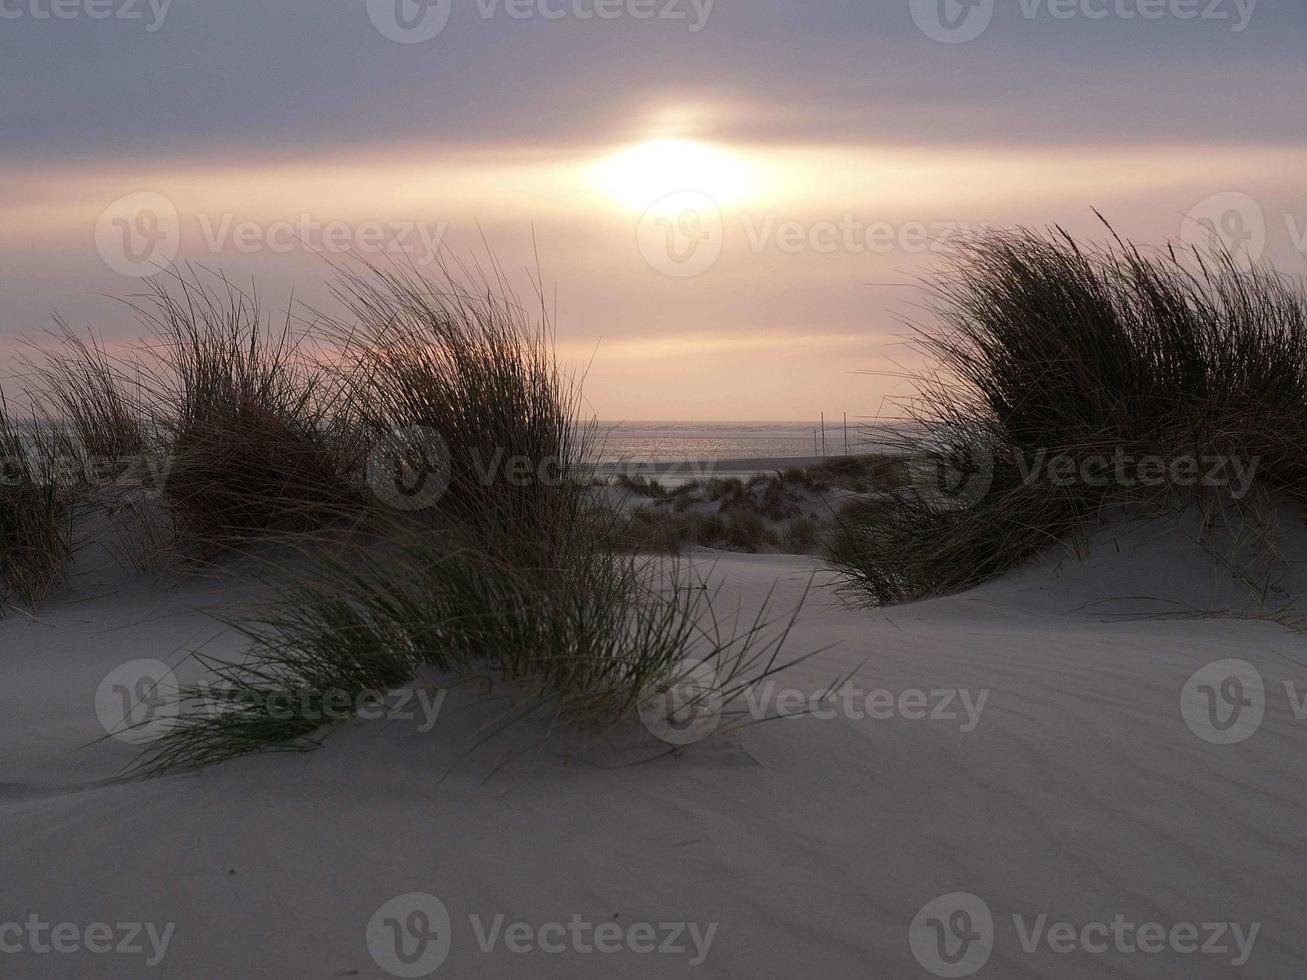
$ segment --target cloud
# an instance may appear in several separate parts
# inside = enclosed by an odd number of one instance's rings
[[[1022,0],[999,0],[999,12],[985,36],[968,45],[938,45],[915,29],[904,2],[718,0],[702,32],[671,21],[482,18],[476,0],[456,0],[449,27],[428,44],[396,45],[371,26],[363,3],[304,0],[179,3],[153,34],[129,22],[6,20],[0,36],[0,60],[7,68],[0,120],[9,158],[254,158],[396,142],[560,145],[639,137],[649,118],[671,106],[708,106],[717,138],[757,142],[1027,143],[1295,141],[1307,126],[1307,105],[1299,96],[1301,48],[1307,37],[1307,10],[1299,4],[1260,4],[1248,31],[1235,35],[1219,24],[1021,17]]]

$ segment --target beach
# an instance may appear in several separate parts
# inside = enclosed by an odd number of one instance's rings
[[[428,731],[422,714],[344,725],[311,754],[268,754],[144,783],[114,781],[140,747],[106,738],[96,715],[97,688],[112,671],[137,658],[165,659],[187,678],[201,673],[185,651],[237,655],[240,645],[201,610],[248,600],[258,588],[197,578],[160,585],[84,556],[74,593],[33,616],[0,620],[8,683],[0,690],[2,922],[151,923],[167,948],[154,966],[144,929],[140,956],[25,951],[5,958],[6,975],[26,978],[399,976],[369,924],[384,904],[411,894],[437,897],[451,918],[442,977],[766,976],[925,977],[932,954],[913,918],[942,896],[974,895],[993,916],[987,976],[1293,978],[1307,954],[1296,911],[1303,905],[1301,726],[1284,685],[1305,689],[1300,636],[1253,618],[1172,615],[1185,607],[1239,607],[1246,593],[1198,555],[1183,526],[1104,536],[1089,564],[1070,568],[1053,559],[967,594],[876,611],[841,601],[819,559],[693,552],[692,562],[721,586],[721,607],[750,612],[770,589],[783,609],[813,588],[789,643],[792,651],[826,650],[755,693],[760,714],[820,693],[847,673],[849,694],[828,711],[743,726],[668,755],[637,724],[597,743],[574,744],[528,722],[485,741],[498,709],[454,689]],[[1237,744],[1213,745],[1188,725],[1181,701],[1188,679],[1205,665],[1233,658],[1251,664],[1265,680],[1265,713],[1256,732]],[[1173,928],[1228,923],[1210,952],[1141,954],[1140,924]],[[1130,926],[1119,949],[1110,925],[1118,915]],[[1257,929],[1245,962],[1234,937]],[[646,951],[648,924],[666,951]]]
[[[0,980],[683,980],[1307,980],[1307,219],[1303,0],[277,0],[0,0]]]

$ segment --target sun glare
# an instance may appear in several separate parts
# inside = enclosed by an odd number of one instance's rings
[[[622,206],[641,211],[654,207],[662,199],[679,192],[691,191],[706,194],[720,205],[738,202],[748,197],[754,190],[754,172],[738,155],[711,145],[692,141],[667,139],[647,142],[623,151],[600,162],[593,173],[596,184]]]

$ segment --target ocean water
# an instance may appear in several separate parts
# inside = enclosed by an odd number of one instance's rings
[[[850,420],[846,436],[842,420],[827,420],[823,447],[819,422],[715,422],[709,421],[675,422],[649,421],[614,423],[601,423],[601,430],[607,432],[601,455],[604,462],[645,463],[667,463],[692,460],[771,459],[791,458],[798,459],[877,451],[877,428]]]

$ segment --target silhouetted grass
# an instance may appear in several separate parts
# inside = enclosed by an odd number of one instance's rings
[[[620,489],[626,490],[646,498],[659,500],[668,497],[668,490],[655,478],[651,478],[637,474],[631,474],[620,472],[612,478],[612,484]]]
[[[49,417],[59,419],[75,441],[81,455],[92,465],[111,466],[116,470],[130,465],[130,458],[143,456],[150,448],[149,413],[138,377],[132,377],[132,365],[112,359],[92,333],[83,339],[64,322],[56,318],[57,328],[50,337],[54,344],[33,345],[35,357],[25,355],[29,397],[41,404]]]
[[[593,430],[579,420],[580,386],[556,367],[547,316],[532,313],[483,279],[431,281],[409,271],[371,269],[342,279],[338,289],[352,316],[329,324],[343,413],[373,442],[366,480],[377,498],[349,538],[301,533],[294,542],[303,559],[268,568],[275,599],[254,616],[229,621],[250,642],[246,657],[232,662],[207,661],[220,682],[182,692],[180,720],[141,760],[140,773],[202,765],[250,751],[309,747],[327,720],[321,706],[408,684],[425,667],[450,676],[512,686],[525,710],[550,711],[561,721],[602,729],[630,716],[650,687],[673,682],[687,659],[714,664],[725,700],[741,692],[744,680],[779,670],[778,651],[788,629],[759,620],[741,633],[722,634],[704,589],[684,587],[674,571],[613,550],[619,516],[599,506],[593,488]]]
[[[435,668],[450,683],[475,681],[487,691],[507,686],[515,693],[515,718],[543,710],[554,722],[600,732],[632,716],[653,685],[675,681],[687,662],[710,664],[719,679],[715,694],[728,704],[749,684],[785,667],[779,656],[792,618],[775,622],[766,608],[742,630],[723,631],[709,591],[672,567],[656,567],[575,541],[548,568],[510,564],[478,547],[462,547],[460,532],[407,541],[388,554],[373,546],[349,549],[319,561],[309,578],[283,584],[263,612],[229,622],[250,644],[240,661],[205,660],[218,682],[183,690],[178,723],[140,759],[137,772],[147,774],[205,765],[252,751],[310,749],[336,719],[322,707],[330,701],[352,704],[409,685],[423,668]]]
[[[226,621],[249,642],[239,661],[202,659],[217,681],[181,691],[178,722],[139,759],[138,775],[205,765],[248,752],[313,748],[335,720],[323,707],[333,703],[356,704],[410,684],[425,667],[439,671],[446,683],[476,682],[483,690],[512,689],[516,719],[540,710],[559,723],[598,733],[631,717],[652,688],[676,682],[688,664],[708,663],[719,682],[703,695],[729,704],[751,684],[796,662],[779,658],[793,618],[775,620],[766,605],[743,629],[725,628],[709,590],[674,564],[654,563],[610,550],[612,514],[593,513],[544,549],[536,542],[516,540],[510,529],[430,525],[416,535],[411,522],[396,523],[392,531],[337,546],[314,542],[312,560],[274,572],[274,598],[255,613]],[[549,562],[537,565],[523,558],[548,552]]]
[[[371,477],[375,491],[391,474],[420,494],[417,477],[423,473],[446,484],[428,505],[413,508],[417,520],[435,517],[485,534],[488,547],[512,537],[519,548],[531,542],[547,550],[574,526],[594,474],[594,427],[580,420],[580,385],[558,368],[552,348],[552,325],[541,296],[534,305],[523,305],[496,275],[443,267],[431,277],[403,267],[368,267],[361,272],[343,271],[335,289],[350,316],[330,320],[325,330],[335,347],[350,416],[374,448]]]
[[[64,584],[66,563],[71,556],[71,516],[75,495],[61,471],[60,457],[66,449],[58,432],[32,418],[26,426],[10,413],[8,402],[0,391],[0,616],[16,601],[30,607]]]
[[[264,533],[317,529],[337,518],[357,484],[358,457],[338,409],[338,392],[332,388],[329,376],[302,347],[306,338],[293,329],[289,315],[278,328],[262,315],[257,294],[243,292],[225,279],[196,273],[180,273],[148,281],[150,291],[137,305],[153,336],[145,371],[154,413],[151,426],[161,433],[166,459],[162,468],[162,490],[178,530],[208,548],[231,547]]]
[[[1178,469],[1155,481],[1121,480],[1111,460],[1118,456],[1176,461],[1232,459],[1255,465],[1259,489],[1301,497],[1307,489],[1307,301],[1298,283],[1267,269],[1241,267],[1228,253],[1203,256],[1147,255],[1124,241],[1085,248],[1060,231],[1050,235],[1019,230],[985,236],[967,245],[955,267],[934,288],[935,325],[915,327],[917,344],[935,366],[917,376],[918,397],[906,405],[910,421],[897,435],[900,450],[913,462],[911,485],[903,487],[894,507],[844,519],[833,544],[837,560],[867,597],[882,604],[965,588],[1011,567],[1054,542],[1067,542],[1114,505],[1166,507],[1227,492],[1215,481],[1187,479]],[[1060,458],[1077,477],[1069,481],[1034,472],[1035,463]]]

